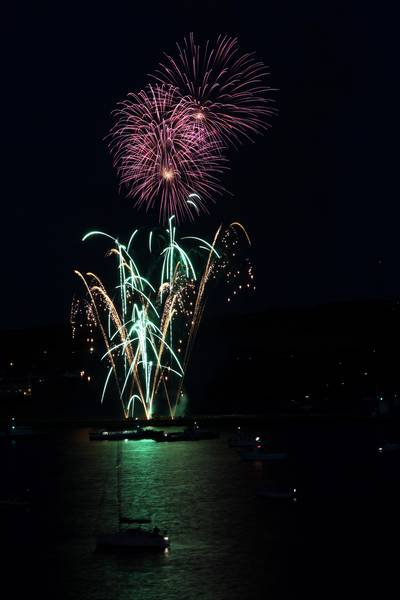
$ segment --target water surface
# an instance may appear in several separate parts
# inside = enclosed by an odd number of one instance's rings
[[[304,593],[325,597],[334,589],[359,590],[368,585],[367,572],[372,564],[376,581],[384,571],[381,558],[398,527],[399,463],[394,457],[383,460],[375,451],[377,431],[331,428],[323,433],[298,427],[268,432],[272,443],[277,449],[288,448],[292,456],[286,466],[242,462],[237,451],[228,447],[227,433],[217,440],[163,444],[145,440],[137,442],[89,442],[87,429],[53,431],[44,439],[1,443],[2,468],[1,497],[29,495],[31,510],[0,510],[3,547],[7,548],[3,562],[4,583],[12,586],[15,598],[38,593],[43,598],[164,600],[203,598],[213,600],[303,597]],[[95,551],[95,535],[117,530],[119,512],[126,516],[150,516],[161,530],[167,530],[172,545],[169,552],[153,555],[121,556]],[[270,503],[257,495],[257,490],[272,481],[298,486],[299,503]],[[382,535],[382,528],[391,529],[391,534]]]

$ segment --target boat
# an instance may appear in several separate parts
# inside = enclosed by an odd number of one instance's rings
[[[156,527],[150,530],[139,527],[122,530],[116,533],[106,534],[97,536],[97,549],[107,549],[123,551],[146,550],[152,550],[165,551],[170,545],[169,538],[164,534],[160,533]]]
[[[18,510],[24,509],[28,509],[30,508],[30,504],[27,500],[23,500],[18,498],[0,498],[0,509]]]
[[[35,430],[30,426],[26,425],[18,425],[16,422],[15,417],[12,417],[5,431],[0,431],[0,437],[8,439],[15,439],[23,437],[37,437],[42,435],[42,433]]]
[[[257,495],[272,501],[288,501],[297,502],[297,488],[292,488],[282,487],[271,485],[257,491]]]
[[[148,524],[152,522],[150,518],[137,518],[125,517],[121,517],[120,519],[120,523],[132,524],[133,523]]]
[[[253,448],[260,444],[261,440],[260,436],[256,435],[252,435],[244,434],[238,426],[237,432],[232,435],[229,439],[227,444],[231,447],[240,448]]]
[[[385,442],[383,445],[378,448],[378,452],[381,453],[391,452],[400,451],[400,442]]]
[[[185,429],[183,433],[188,439],[192,439],[196,440],[197,439],[201,440],[212,439],[216,439],[220,437],[220,433],[200,428],[196,423],[194,425]]]
[[[184,431],[180,431],[182,432],[170,432],[168,433],[164,432],[164,434],[162,438],[155,440],[158,442],[169,442],[192,441],[196,441],[200,439],[200,438],[187,435]]]
[[[110,430],[112,431],[104,430],[88,432],[90,441],[108,441],[131,440],[136,440],[151,439],[155,440],[163,436],[164,432],[148,428],[143,428],[139,425],[135,429],[117,430]]]
[[[28,510],[31,506],[30,489],[26,488],[23,492],[15,493],[9,496],[0,498],[0,510],[7,510],[11,511],[24,510]]]
[[[162,533],[157,527],[144,527],[140,525],[151,525],[152,519],[145,517],[137,517],[135,518],[121,514],[121,494],[122,446],[118,443],[117,450],[116,466],[117,478],[117,498],[119,515],[118,522],[119,527],[117,532],[96,535],[96,546],[98,550],[110,550],[119,552],[154,551],[165,551],[170,547],[170,542],[166,532]],[[136,525],[133,527],[128,527],[131,525]]]
[[[176,432],[164,432],[163,435],[156,439],[156,441],[161,442],[194,441],[216,439],[220,437],[220,433],[212,431],[202,429],[195,423],[193,427],[189,427],[182,431]]]
[[[258,446],[252,451],[246,452],[242,452],[240,455],[243,461],[249,461],[275,462],[280,462],[285,460],[289,457],[287,452],[275,452],[267,451],[260,446]]]

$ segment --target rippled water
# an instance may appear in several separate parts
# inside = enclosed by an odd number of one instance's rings
[[[350,546],[360,556],[369,539],[371,552],[382,513],[382,496],[392,499],[386,503],[386,520],[394,527],[394,499],[399,497],[393,463],[383,465],[373,452],[375,440],[370,437],[360,453],[356,445],[348,452],[331,455],[320,446],[318,452],[303,440],[288,466],[242,462],[236,451],[228,447],[226,434],[217,440],[188,443],[159,444],[153,441],[127,442],[89,442],[86,428],[54,433],[43,439],[3,444],[1,450],[2,463],[1,496],[22,495],[27,487],[32,504],[30,511],[0,511],[3,545],[7,550],[2,572],[18,598],[38,593],[40,597],[137,600],[170,599],[236,599],[301,597],[303,592],[323,591],[323,598],[350,562],[347,552]],[[151,516],[157,526],[168,531],[171,542],[171,551],[159,555],[121,556],[95,551],[95,534],[116,531],[118,525],[118,463],[120,469],[121,513],[127,516]],[[257,496],[257,490],[272,480],[301,485],[298,504],[272,504]]]

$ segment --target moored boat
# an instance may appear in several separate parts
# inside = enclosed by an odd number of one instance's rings
[[[166,532],[162,533],[158,527],[144,527],[141,525],[150,525],[153,519],[146,517],[138,517],[134,518],[122,513],[121,497],[122,450],[123,444],[118,443],[117,448],[116,466],[117,482],[118,520],[118,531],[110,533],[101,533],[96,536],[96,546],[98,550],[127,551],[164,551],[170,546],[170,542]],[[136,525],[133,527],[128,527],[131,525]]]
[[[164,433],[162,437],[156,439],[157,442],[170,442],[191,441],[210,440],[219,438],[220,434],[216,432],[207,431],[197,432],[185,430],[181,432],[174,432]]]
[[[142,527],[123,528],[122,525],[141,524],[150,524],[152,519],[146,518],[133,518],[121,516],[119,520],[119,531],[114,533],[98,535],[96,539],[98,549],[122,550],[164,550],[170,546],[169,539],[166,532],[161,533],[157,526],[151,529]]]
[[[252,451],[246,452],[242,452],[240,455],[243,461],[249,461],[275,462],[285,461],[288,457],[287,452],[278,452],[268,451],[262,448],[257,447]]]
[[[198,426],[196,421],[193,426],[187,428],[182,431],[174,432],[165,432],[155,441],[164,442],[192,441],[216,439],[220,437],[220,433],[203,429]]]
[[[261,439],[259,435],[254,435],[246,434],[241,431],[240,427],[238,427],[237,431],[229,438],[228,443],[230,447],[241,448],[253,448],[257,446],[261,443]]]
[[[170,546],[169,538],[165,534],[161,534],[158,529],[148,530],[141,527],[131,528],[114,533],[101,535],[97,536],[97,547],[100,549],[107,549],[119,551],[152,550],[157,550],[162,551],[166,549]]]
[[[394,452],[399,452],[400,450],[400,442],[386,442],[383,444],[378,449],[379,453]]]
[[[38,437],[43,435],[41,432],[34,429],[28,425],[23,425],[17,424],[15,419],[13,416],[10,421],[6,430],[0,431],[0,437],[12,440],[13,439],[23,438],[28,437]]]
[[[108,441],[131,440],[138,440],[149,439],[156,440],[163,436],[164,432],[138,426],[136,429],[116,430],[102,430],[89,432],[89,439],[92,441]]]
[[[295,488],[284,487],[280,486],[271,485],[257,491],[257,495],[272,501],[290,501],[297,502],[297,489]]]
[[[0,509],[16,510],[23,509],[27,509],[30,507],[30,503],[26,500],[25,500],[18,498],[0,498]]]

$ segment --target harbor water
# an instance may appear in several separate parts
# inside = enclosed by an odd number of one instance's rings
[[[20,499],[20,505],[0,507],[0,525],[2,533],[2,587],[15,597],[136,600],[193,599],[227,600],[265,598],[335,597],[354,597],[376,585],[381,592],[393,574],[397,555],[391,549],[399,534],[398,511],[400,492],[400,458],[394,453],[385,457],[376,450],[384,433],[364,424],[348,425],[272,427],[263,434],[275,450],[289,450],[289,461],[275,464],[241,461],[238,450],[228,447],[228,430],[215,440],[159,444],[151,440],[110,442],[89,442],[88,429],[51,430],[42,438],[1,442],[2,474],[0,485],[0,499]],[[147,517],[171,539],[170,551],[159,553],[114,554],[96,551],[96,534],[118,531],[118,516]],[[297,500],[271,502],[257,493],[271,483],[297,489]]]

